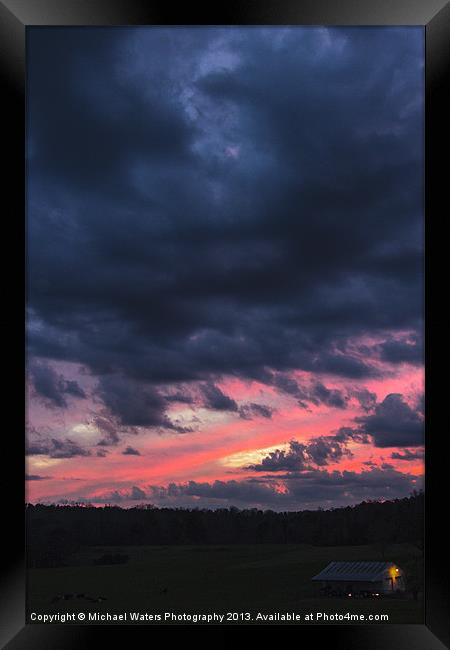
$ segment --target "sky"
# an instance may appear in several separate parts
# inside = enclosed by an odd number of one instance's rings
[[[424,41],[422,28],[228,27],[140,28],[31,28],[28,32],[27,150],[27,348],[26,497],[28,502],[115,504],[125,507],[148,503],[163,507],[229,507],[286,510],[332,508],[374,499],[401,498],[422,487],[424,448],[423,296],[423,181]]]

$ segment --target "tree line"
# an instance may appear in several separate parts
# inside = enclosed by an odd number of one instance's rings
[[[326,510],[277,512],[269,510],[228,508],[210,509],[163,508],[146,505],[125,509],[118,506],[54,505],[26,504],[27,558],[29,567],[64,566],[72,554],[84,546],[175,545],[244,544],[308,544],[324,546],[377,544],[382,555],[386,544],[409,542],[423,549],[424,492],[415,492],[408,497],[387,501],[365,501],[357,505]]]

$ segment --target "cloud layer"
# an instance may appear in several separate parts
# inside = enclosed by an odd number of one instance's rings
[[[133,378],[159,382],[204,378],[218,372],[264,378],[266,369],[301,369],[360,378],[377,372],[369,360],[348,349],[348,338],[370,332],[417,329],[421,320],[422,246],[422,41],[417,30],[287,30],[276,39],[266,30],[159,30],[134,33],[103,30],[35,30],[31,36],[29,130],[30,213],[29,268],[30,350],[35,354],[79,361],[101,374],[117,370]],[[420,358],[415,346],[388,342],[372,352],[396,360]],[[237,156],[227,156],[226,147],[235,143]],[[166,63],[144,66],[144,60]]]

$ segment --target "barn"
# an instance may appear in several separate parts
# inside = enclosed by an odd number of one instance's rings
[[[399,594],[404,593],[406,588],[404,574],[400,567],[391,562],[332,562],[311,579],[320,584],[320,594],[329,596],[366,597]]]

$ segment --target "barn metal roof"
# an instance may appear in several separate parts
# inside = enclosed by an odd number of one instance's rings
[[[382,580],[386,573],[394,564],[390,562],[332,562],[324,569],[311,579],[313,580],[332,581],[368,581],[373,582]]]

